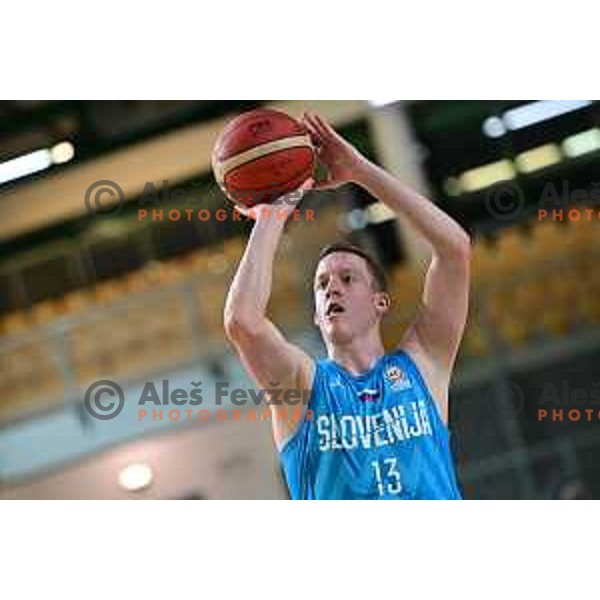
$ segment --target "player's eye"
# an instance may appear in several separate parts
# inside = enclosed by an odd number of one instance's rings
[[[350,283],[351,279],[352,281],[352,277],[350,274],[346,274],[342,276],[342,281],[345,283]]]

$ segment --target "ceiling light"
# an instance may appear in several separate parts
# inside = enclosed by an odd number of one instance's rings
[[[523,173],[530,173],[558,163],[562,160],[561,150],[557,144],[546,144],[521,153],[516,157],[515,162],[519,171]]]
[[[121,487],[128,491],[136,492],[148,487],[152,483],[153,475],[151,468],[145,464],[132,464],[123,469],[119,474],[118,480]]]
[[[593,128],[568,137],[562,143],[563,150],[566,156],[572,158],[595,151],[600,149],[600,129],[596,128]]]
[[[50,151],[53,164],[62,164],[68,162],[73,159],[75,154],[75,150],[73,145],[70,141],[65,141],[59,143],[52,147]]]
[[[562,100],[558,101],[537,101],[506,111],[503,116],[503,120],[508,129],[515,130],[530,126],[580,109],[591,105],[591,101],[587,100]]]
[[[516,173],[515,169],[511,161],[506,159],[468,170],[461,174],[459,179],[461,187],[466,191],[471,192],[488,187],[500,181],[513,179]]]
[[[27,176],[46,169],[52,164],[50,152],[45,149],[29,153],[13,159],[0,163],[0,184]]]
[[[378,108],[386,106],[399,102],[399,100],[368,100],[367,102],[371,107]]]
[[[485,120],[482,126],[482,129],[485,135],[489,137],[495,138],[503,136],[507,130],[501,118],[493,116],[495,117],[490,117]]]

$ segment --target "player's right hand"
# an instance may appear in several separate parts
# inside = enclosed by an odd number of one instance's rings
[[[264,203],[255,205],[251,207],[236,205],[235,208],[241,214],[256,221],[266,220],[281,221],[282,217],[277,218],[277,214],[283,214],[283,220],[286,221],[293,212],[298,208],[305,193],[314,188],[314,179],[311,177],[299,188],[280,197],[271,203]]]

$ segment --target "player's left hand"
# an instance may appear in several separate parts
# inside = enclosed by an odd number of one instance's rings
[[[315,183],[314,189],[331,189],[355,180],[357,168],[365,159],[356,149],[336,132],[324,119],[313,113],[304,113],[301,120],[307,130],[316,149],[318,159],[328,171],[328,175],[326,179]]]

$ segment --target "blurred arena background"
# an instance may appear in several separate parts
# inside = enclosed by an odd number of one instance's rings
[[[275,106],[295,116],[308,109],[321,113],[365,154],[434,200],[469,230],[474,241],[470,316],[452,387],[450,424],[461,484],[466,498],[600,498],[600,374],[600,220],[600,103],[595,101],[314,101],[2,101],[0,109],[0,498],[191,499],[236,498],[286,498],[267,421],[169,420],[166,405],[160,418],[140,420],[135,402],[147,381],[187,389],[201,381],[204,408],[214,406],[215,382],[229,382],[230,389],[253,387],[223,338],[222,311],[226,293],[251,225],[241,221],[196,218],[198,211],[228,207],[210,172],[211,146],[226,121],[239,112],[260,105]],[[382,206],[361,190],[350,186],[334,192],[307,195],[302,207],[315,209],[315,222],[290,222],[275,267],[270,314],[288,335],[313,354],[324,351],[311,319],[311,277],[319,247],[344,237],[370,248],[387,268],[396,308],[384,327],[388,346],[398,340],[419,299],[425,252],[417,239]],[[125,394],[124,410],[112,419],[95,419],[84,406],[85,391],[99,379],[117,382]]]

